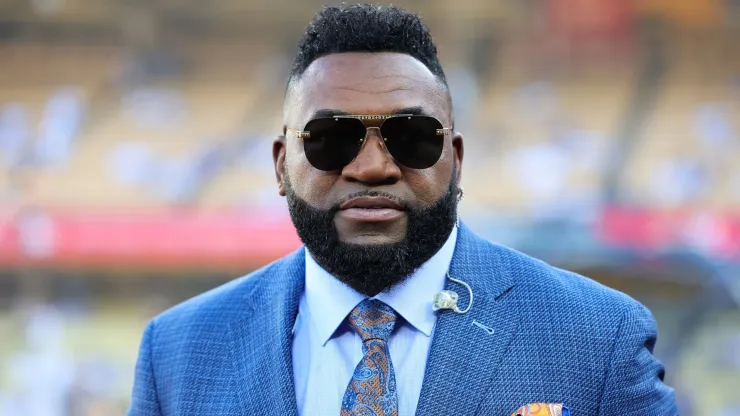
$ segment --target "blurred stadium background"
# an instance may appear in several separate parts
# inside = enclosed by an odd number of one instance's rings
[[[300,35],[321,1],[269,0],[0,0],[0,416],[121,415],[128,403],[139,339],[146,321],[172,304],[246,273],[296,248],[299,243],[274,183],[270,143],[278,133],[285,78]],[[656,353],[668,366],[667,381],[676,388],[683,415],[738,415],[740,397],[740,0],[410,0],[397,3],[422,14],[436,37],[454,96],[458,129],[466,133],[463,216],[472,227],[488,238],[584,274],[626,292],[650,306],[662,332]]]

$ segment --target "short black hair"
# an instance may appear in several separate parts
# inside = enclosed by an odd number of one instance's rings
[[[446,77],[437,55],[437,49],[429,30],[419,15],[398,7],[390,5],[354,4],[348,5],[344,3],[338,6],[326,6],[316,14],[308,26],[300,42],[299,50],[294,60],[289,80],[294,80],[301,76],[310,65],[319,58],[330,54],[348,52],[397,52],[412,56],[422,63],[446,86]]]

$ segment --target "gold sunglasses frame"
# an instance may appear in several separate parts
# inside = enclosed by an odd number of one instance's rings
[[[367,120],[386,120],[391,118],[404,117],[410,118],[416,115],[410,114],[395,114],[393,115],[342,115],[327,117],[325,118],[333,118],[337,120],[341,118],[351,118],[358,119],[362,121]],[[300,139],[306,139],[310,138],[310,131],[303,131],[286,127],[286,131],[289,131],[293,133]],[[446,136],[452,134],[452,127],[448,128],[436,129],[436,134],[439,135]],[[366,127],[367,130],[374,129],[380,130],[382,123],[381,126],[375,127]],[[359,140],[363,142],[366,136]],[[384,138],[384,141],[388,139]]]

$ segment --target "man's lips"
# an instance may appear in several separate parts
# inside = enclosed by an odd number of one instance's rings
[[[344,203],[340,206],[340,210],[345,210],[354,208],[369,209],[392,209],[402,211],[404,208],[389,198],[381,197],[357,197],[359,198],[354,198]]]
[[[359,197],[350,200],[341,205],[338,215],[346,219],[350,220],[368,222],[382,222],[394,220],[404,215],[404,208],[392,200],[384,197]]]

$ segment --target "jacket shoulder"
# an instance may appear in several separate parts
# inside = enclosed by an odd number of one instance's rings
[[[515,285],[515,290],[526,299],[549,304],[551,308],[543,308],[555,311],[576,311],[589,317],[598,318],[600,322],[610,321],[618,323],[624,315],[636,311],[648,311],[645,307],[627,294],[608,287],[587,277],[577,273],[559,268],[520,252],[494,243],[487,242],[491,250],[495,251],[505,264]]]

